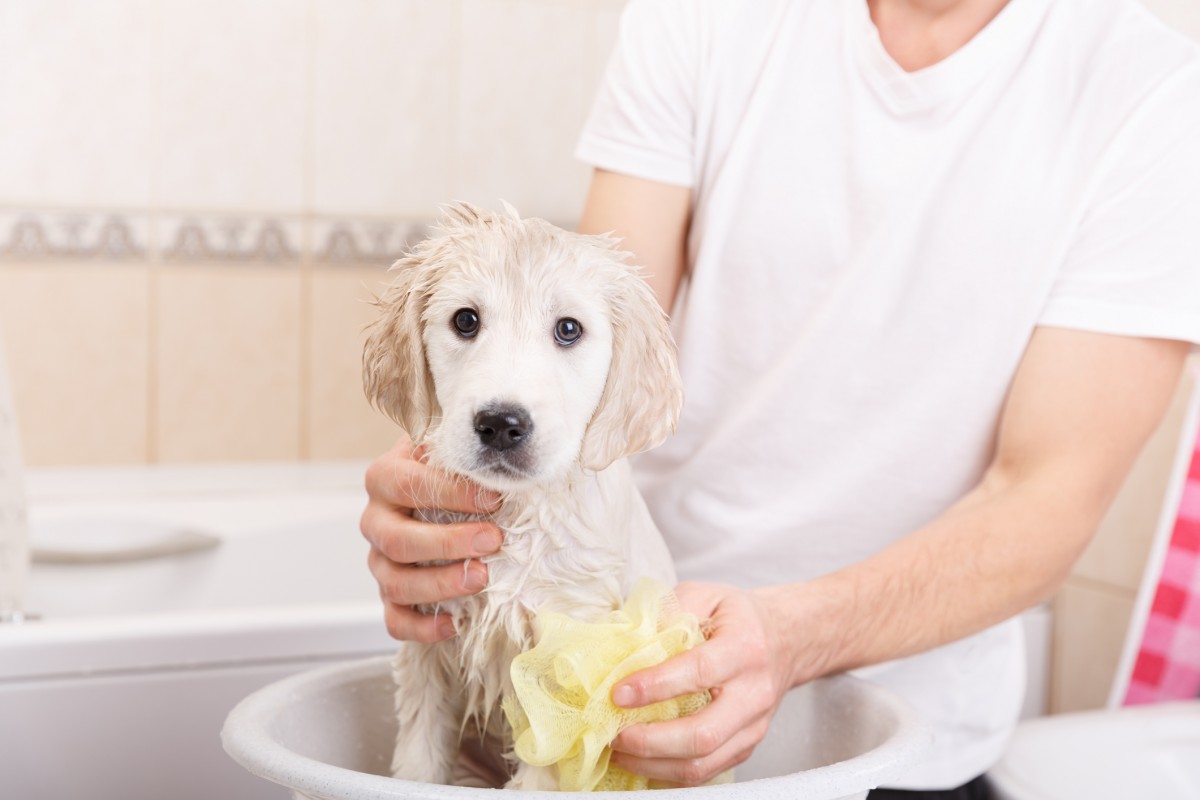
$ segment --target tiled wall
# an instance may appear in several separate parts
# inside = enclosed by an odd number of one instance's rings
[[[358,366],[362,328],[374,314],[366,302],[396,255],[450,199],[494,205],[503,197],[525,212],[569,224],[578,216],[588,173],[570,155],[612,40],[622,0],[73,0],[0,0],[0,332],[7,343],[28,461],[34,465],[369,456],[383,450],[396,431],[363,401]]]
[[[374,313],[365,302],[404,243],[418,236],[439,203],[458,198],[494,205],[501,196],[529,213],[568,223],[578,215],[587,173],[569,155],[611,42],[621,0],[0,0],[0,329],[7,344],[28,462],[35,465],[175,461],[368,457],[387,447],[396,430],[363,401],[359,375],[360,331]],[[1052,704],[1057,711],[1103,704],[1150,543],[1179,419],[1178,403],[1057,603]],[[1145,0],[1180,29],[1200,37],[1200,0]]]

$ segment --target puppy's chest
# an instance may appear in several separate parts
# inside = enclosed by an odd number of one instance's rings
[[[554,528],[521,518],[513,520],[495,519],[504,532],[504,544],[498,553],[480,560],[488,566],[488,586],[480,594],[443,602],[430,612],[451,614],[465,647],[472,639],[476,643],[499,636],[509,639],[521,649],[532,644],[531,622],[538,612],[547,611],[565,614],[578,619],[593,619],[618,607],[628,589],[627,556],[616,548],[590,545],[560,527]],[[443,512],[425,518],[433,522],[462,521],[471,517]]]
[[[560,613],[581,619],[587,619],[612,610],[620,605],[623,596],[624,564],[619,555],[607,549],[578,546],[546,549],[541,552],[528,552],[537,549],[521,547],[522,542],[510,542],[495,556],[484,560],[489,569],[489,585],[480,598],[489,604],[519,606],[530,616],[545,611]]]

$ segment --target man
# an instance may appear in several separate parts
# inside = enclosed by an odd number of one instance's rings
[[[615,743],[615,763],[647,776],[687,784],[700,783],[745,760],[760,741],[786,690],[824,674],[858,668],[910,700],[935,729],[933,751],[896,786],[932,797],[976,797],[1014,725],[1023,690],[1022,646],[1014,615],[1052,595],[1087,542],[1172,393],[1191,342],[1200,342],[1200,58],[1195,47],[1163,28],[1130,0],[632,0],[623,19],[620,40],[578,154],[597,167],[581,225],[584,232],[615,231],[645,269],[676,330],[687,401],[676,437],[638,462],[641,487],[678,563],[683,607],[716,622],[709,643],[616,686],[614,702],[634,706],[710,687],[715,702],[692,718],[627,729]],[[408,518],[415,505],[472,510],[470,492],[449,488],[438,497],[413,497],[421,470],[404,442],[374,465],[364,526],[394,636],[430,640],[454,634],[410,606],[478,590],[487,582],[483,567],[414,568],[413,562],[478,555],[498,548],[498,532],[479,522],[436,529]]]

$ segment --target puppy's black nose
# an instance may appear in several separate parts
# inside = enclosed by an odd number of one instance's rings
[[[526,409],[518,407],[502,407],[500,408],[486,409],[477,413],[474,420],[475,430],[484,446],[503,452],[519,445],[532,433],[533,424]]]

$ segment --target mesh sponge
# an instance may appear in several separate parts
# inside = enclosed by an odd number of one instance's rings
[[[710,702],[709,692],[696,693],[640,708],[622,709],[611,703],[611,690],[617,682],[634,672],[657,664],[704,641],[696,616],[680,612],[672,592],[656,582],[643,578],[622,607],[596,622],[584,623],[558,613],[539,612],[536,623],[541,631],[537,646],[515,658],[511,667],[513,691],[504,698],[503,709],[514,733],[516,757],[533,766],[557,766],[561,791],[617,791],[654,788],[656,783],[609,765],[611,743],[620,731],[633,724],[674,719],[695,712]]]

